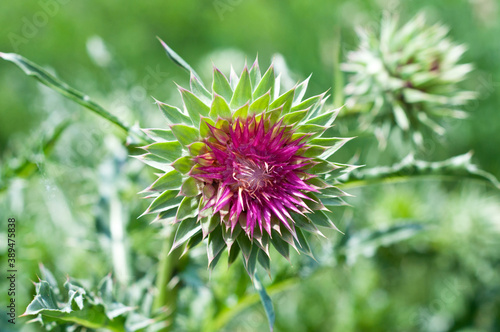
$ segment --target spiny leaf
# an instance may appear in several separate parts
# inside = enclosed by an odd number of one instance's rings
[[[190,125],[192,124],[191,118],[186,115],[178,108],[156,100],[155,101],[164,116],[167,120],[169,124],[175,124],[184,123]]]
[[[182,183],[182,177],[181,175],[178,171],[174,170],[172,171],[167,173],[162,176],[155,181],[147,190],[150,191],[162,191],[176,189],[180,189],[180,187]]]
[[[197,218],[189,218],[185,219],[180,223],[175,235],[174,241],[170,250],[171,252],[187,241],[199,231],[201,230],[201,225],[197,223]]]
[[[199,131],[196,129],[192,127],[184,125],[178,124],[176,125],[171,125],[170,127],[172,131],[172,132],[176,137],[180,144],[184,146],[184,147],[189,145],[199,140]]]
[[[176,216],[176,221],[181,221],[187,218],[192,218],[198,215],[198,210],[199,198],[197,197],[184,197],[181,202],[178,208]]]
[[[163,159],[168,162],[172,162],[180,156],[182,152],[182,147],[180,143],[176,141],[171,142],[159,142],[148,145],[143,148],[145,150]]]
[[[243,106],[243,105],[252,101],[252,89],[248,70],[245,66],[238,83],[234,91],[233,97],[230,102],[230,106],[234,109]]]
[[[162,40],[159,37],[158,39],[164,48],[169,58],[176,64],[187,71],[191,73],[199,80],[200,84],[204,85],[201,83],[202,81],[200,77],[188,63],[183,59],[173,50]]]
[[[214,93],[219,95],[223,97],[226,101],[230,101],[233,95],[233,92],[229,83],[227,79],[224,74],[214,67],[213,76],[213,89]]]

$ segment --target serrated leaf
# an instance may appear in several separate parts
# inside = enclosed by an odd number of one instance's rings
[[[299,84],[297,86],[295,89],[294,99],[293,102],[293,106],[294,106],[301,103],[307,89],[308,83],[312,75],[312,73],[309,77]]]
[[[291,108],[294,96],[295,90],[296,89],[291,89],[280,96],[270,104],[269,108],[277,108],[281,106],[283,106],[282,114],[286,114],[289,113]]]
[[[289,113],[283,116],[283,124],[287,125],[291,125],[299,122],[304,119],[307,115],[308,114],[308,110],[300,110],[302,111],[297,111]]]
[[[247,118],[248,114],[249,106],[249,104],[247,103],[235,111],[233,115],[233,119],[237,119],[238,118],[243,119],[243,120]]]
[[[252,250],[252,243],[244,233],[243,233],[237,238],[237,242],[240,248],[245,262],[243,263],[247,264]]]
[[[340,110],[341,109],[336,109],[324,113],[306,121],[306,124],[311,124],[323,126],[330,126],[334,121]]]
[[[175,235],[174,241],[170,250],[171,252],[187,241],[198,232],[201,230],[201,225],[197,223],[197,218],[188,218],[181,221]]]
[[[190,125],[193,123],[189,116],[186,115],[178,108],[156,100],[155,101],[164,116],[167,120],[169,124],[175,124],[184,123]]]
[[[249,276],[252,277],[255,275],[257,263],[257,257],[259,252],[261,251],[258,246],[254,245],[253,244],[248,261],[244,260],[244,266]]]
[[[159,142],[148,145],[142,148],[145,150],[163,159],[168,162],[172,162],[176,160],[181,155],[182,151],[182,145],[178,142],[174,141],[172,142]]]
[[[270,98],[270,92],[268,92],[252,102],[250,105],[249,110],[249,114],[251,115],[255,114],[259,114],[267,110],[269,106]]]
[[[157,179],[147,190],[152,191],[156,191],[175,190],[180,189],[180,187],[182,183],[182,176],[178,171],[174,170],[172,171],[167,173]]]
[[[151,213],[158,213],[169,209],[173,207],[178,205],[181,201],[182,197],[178,196],[179,190],[167,190],[155,199],[150,205],[144,214]]]
[[[230,101],[233,95],[233,92],[229,83],[227,79],[224,74],[214,67],[213,78],[213,91],[217,94],[221,96],[226,100],[224,101]]]
[[[231,110],[229,106],[224,98],[217,94],[214,94],[214,98],[211,105],[210,114],[209,113],[210,117],[211,118],[215,120],[219,117],[227,119],[231,119],[232,115]]]
[[[189,126],[183,125],[177,124],[179,125],[171,125],[170,127],[173,133],[179,142],[179,143],[185,147],[199,140],[199,133],[198,129]]]
[[[190,197],[199,195],[201,192],[196,180],[194,178],[190,177],[189,178],[185,180],[181,187],[181,189],[180,194],[186,196]]]
[[[190,118],[195,126],[199,126],[200,116],[209,117],[210,108],[191,92],[183,88],[179,87],[180,92],[185,106]]]
[[[314,257],[311,250],[308,242],[301,230],[299,228],[295,228],[296,234],[296,238],[294,238],[294,240],[297,245],[298,250],[314,259]]]
[[[210,266],[215,257],[225,248],[226,244],[224,240],[223,239],[221,225],[214,230],[215,231],[210,232],[209,237],[208,235],[207,250],[208,262],[209,266]]]
[[[187,71],[191,73],[201,82],[202,82],[199,75],[195,72],[193,68],[172,49],[162,40],[158,38],[160,42],[164,48],[169,58],[176,64]]]
[[[296,127],[296,133],[300,133],[309,134],[311,135],[311,138],[317,137],[322,135],[324,133],[323,132],[328,128],[323,126],[312,124],[307,124],[305,125],[301,125]]]
[[[167,129],[151,128],[147,128],[149,129],[141,129],[146,135],[152,139],[157,142],[162,142],[175,141],[176,139],[171,130]]]
[[[281,239],[281,236],[273,229],[271,233],[271,242],[277,251],[284,257],[288,260],[289,260],[289,248],[288,243]]]
[[[261,80],[257,86],[254,90],[253,95],[253,100],[257,99],[269,91],[273,94],[273,90],[275,79],[274,68],[272,64],[267,71],[266,71]]]
[[[185,156],[178,159],[172,163],[172,167],[179,172],[183,174],[187,174],[191,169],[194,165],[194,161],[193,161],[191,156]]]
[[[176,221],[181,221],[188,218],[192,218],[198,215],[198,210],[199,198],[197,197],[184,197],[181,202],[177,210],[176,219]]]
[[[243,71],[236,87],[233,94],[232,98],[230,102],[230,106],[233,110],[240,107],[247,103],[250,103],[252,100],[252,89],[248,69],[245,67]]]
[[[201,82],[197,79],[195,75],[191,72],[190,82],[190,86],[191,90],[193,93],[201,98],[203,102],[208,103],[211,101],[212,97],[211,93],[205,88]]]

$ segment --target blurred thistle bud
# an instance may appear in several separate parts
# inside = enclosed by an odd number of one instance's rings
[[[457,64],[466,49],[465,45],[456,45],[447,37],[448,29],[441,25],[427,25],[423,14],[419,14],[400,28],[396,17],[386,16],[382,21],[379,35],[367,30],[358,29],[360,44],[359,49],[348,54],[347,63],[342,64],[342,69],[346,72],[353,73],[345,90],[347,97],[346,105],[350,111],[360,112],[362,126],[367,127],[373,125],[389,129],[397,126],[418,145],[422,147],[423,139],[422,132],[427,128],[440,135],[444,134],[445,130],[437,121],[440,117],[465,118],[466,113],[458,109],[476,96],[475,92],[462,90],[459,85],[473,68],[471,64]]]
[[[225,248],[229,251],[229,263],[233,262],[241,252],[246,270],[253,277],[258,262],[269,271],[270,265],[270,245],[274,246],[279,253],[289,259],[289,245],[303,253],[312,255],[304,231],[322,236],[317,226],[336,228],[325,212],[329,207],[342,205],[345,193],[334,186],[338,174],[352,169],[349,165],[335,163],[333,155],[349,138],[328,137],[325,133],[330,128],[339,110],[321,111],[325,101],[325,93],[304,100],[309,78],[284,93],[280,92],[280,81],[272,66],[261,76],[257,60],[250,69],[244,68],[240,76],[231,70],[230,80],[215,67],[211,89],[206,89],[196,75],[191,74],[190,90],[179,87],[183,102],[183,109],[157,102],[170,124],[169,129],[143,129],[156,142],[142,148],[148,152],[138,158],[163,172],[146,191],[154,199],[145,213],[157,214],[159,220],[178,225],[172,250],[184,245],[185,252],[206,238],[209,269],[215,266]]]

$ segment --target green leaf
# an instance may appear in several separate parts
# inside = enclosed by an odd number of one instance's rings
[[[251,115],[255,114],[259,114],[267,110],[269,106],[270,98],[270,92],[268,91],[267,93],[261,96],[250,104],[249,110],[249,114]]]
[[[319,226],[326,227],[332,229],[338,230],[338,229],[335,225],[323,211],[316,211],[312,212],[314,213],[307,214],[307,217],[315,224]]]
[[[182,195],[190,197],[199,195],[201,191],[200,190],[195,179],[191,177],[187,178],[182,185],[180,193]]]
[[[253,100],[257,99],[269,91],[273,94],[273,90],[275,79],[274,68],[272,64],[263,76],[261,80],[257,86],[254,90],[253,95]]]
[[[261,79],[261,74],[258,62],[258,58],[256,58],[251,68],[250,69],[249,74],[251,81],[252,86],[255,87],[256,87],[258,83]]]
[[[180,187],[182,183],[182,176],[178,171],[174,170],[167,173],[160,177],[146,190],[151,191],[156,191],[175,190],[180,189]]]
[[[179,190],[168,190],[164,192],[153,201],[143,215],[150,213],[158,213],[169,209],[180,204],[182,197],[178,196]]]
[[[221,215],[217,214],[216,215],[212,215],[201,219],[201,224],[204,238],[214,230],[220,223],[220,216]]]
[[[303,156],[306,157],[311,158],[316,157],[322,154],[326,151],[326,148],[321,146],[311,145],[307,145],[308,149],[303,153]]]
[[[176,221],[181,221],[188,218],[192,218],[198,215],[198,211],[199,197],[184,197],[181,202],[178,208],[176,216]]]
[[[180,246],[201,230],[201,225],[197,223],[197,218],[188,218],[181,221],[175,235],[174,241],[170,250],[170,254],[174,250]]]
[[[180,143],[176,141],[171,142],[159,142],[148,145],[142,148],[145,150],[163,159],[168,162],[172,162],[176,160],[181,155],[182,151],[182,147]]]
[[[214,94],[214,99],[211,105],[210,114],[209,113],[210,117],[211,118],[215,120],[219,117],[226,119],[231,119],[232,115],[231,110],[229,106],[224,98],[217,94]]]
[[[237,259],[241,250],[238,244],[232,246],[230,251],[229,249],[228,260],[228,267]]]
[[[233,92],[229,83],[227,79],[224,74],[214,67],[213,76],[213,91],[217,94],[221,96],[226,100],[224,101],[228,101],[232,100]]]
[[[267,271],[270,276],[271,273],[270,263],[270,259],[269,257],[263,250],[259,250],[258,257],[258,261],[261,266]]]
[[[194,125],[198,126],[201,116],[207,117],[209,116],[210,108],[191,92],[179,86],[178,88],[181,94],[182,99],[186,109]]]
[[[320,102],[324,96],[324,94],[320,95],[319,95],[311,97],[308,99],[302,102],[297,105],[294,105],[291,109],[291,111],[296,111],[300,110],[309,109]]]
[[[212,97],[211,93],[205,88],[192,72],[191,71],[190,83],[190,87],[192,92],[196,95],[200,97],[204,102],[208,103],[211,101]]]
[[[266,291],[264,286],[259,278],[257,274],[256,273],[253,279],[253,283],[255,288],[259,294],[259,296],[264,307],[269,324],[270,330],[272,332],[273,330],[275,319],[275,315],[273,306],[271,298],[269,296]]]
[[[224,240],[223,239],[221,226],[218,226],[214,231],[210,232],[209,237],[208,235],[207,250],[208,261],[209,267],[217,255],[218,256],[221,251],[225,248],[226,244]]]
[[[323,126],[330,126],[334,121],[340,110],[341,109],[337,109],[330,111],[326,112],[323,114],[306,121],[306,124],[311,124]]]
[[[289,113],[283,116],[283,123],[286,125],[291,125],[297,123],[301,121],[307,116],[308,112],[308,110],[300,110],[302,111],[297,111]]]
[[[248,103],[247,103],[235,111],[233,115],[233,119],[237,119],[238,118],[242,119],[246,119],[248,115],[249,105]]]
[[[208,150],[208,146],[203,142],[196,142],[188,146],[190,153],[191,156],[197,156],[206,153]]]
[[[146,135],[152,139],[157,142],[162,142],[175,141],[176,139],[171,130],[169,129],[148,128],[150,129],[141,129]]]
[[[278,233],[273,229],[271,233],[272,237],[271,238],[271,242],[278,252],[284,257],[288,260],[290,260],[289,257],[289,247],[287,243],[283,240],[281,238],[280,234]]]
[[[408,130],[410,126],[409,120],[403,108],[398,102],[393,105],[393,109],[395,120],[399,127],[403,130]]]
[[[128,133],[132,133],[132,129],[123,123],[116,117],[107,111],[101,106],[95,102],[86,95],[79,91],[71,87],[66,83],[47,72],[43,68],[27,59],[17,54],[11,53],[4,53],[0,52],[0,58],[2,58],[13,63],[23,70],[25,74],[33,77],[43,84],[47,86],[65,97],[81,105],[113,123]]]
[[[155,101],[164,116],[167,120],[169,124],[177,124],[182,123],[190,125],[193,123],[190,118],[186,115],[178,108],[156,100]]]
[[[254,245],[252,247],[248,261],[244,260],[244,266],[249,276],[252,277],[255,275],[257,263],[257,257],[259,252],[261,251],[258,246]]]
[[[276,108],[282,106],[283,106],[283,109],[282,114],[286,114],[290,112],[291,106],[293,101],[295,90],[296,89],[292,89],[286,92],[275,100],[269,105],[269,108]]]
[[[349,138],[317,138],[309,142],[312,144],[317,144],[323,146],[328,146],[328,147],[325,151],[320,157],[322,159],[326,159],[330,157],[332,155],[346,143],[354,138],[351,137]]]
[[[247,264],[252,250],[252,243],[244,233],[243,233],[237,238],[237,242],[242,252],[244,258],[245,264]]]
[[[211,124],[210,125],[215,127],[216,126],[213,120],[209,118],[205,117],[201,117],[200,124],[200,137],[203,138],[207,138],[211,132],[207,124]]]
[[[231,100],[230,103],[231,108],[234,109],[238,108],[248,103],[252,102],[252,89],[248,69],[245,67],[242,73]]]
[[[199,81],[200,82],[202,82],[199,75],[195,72],[193,68],[183,59],[174,51],[162,40],[158,38],[160,42],[164,48],[169,58],[176,64],[187,71],[193,74]]]
[[[194,161],[193,161],[191,156],[185,156],[178,159],[172,163],[172,167],[179,172],[183,174],[187,174],[191,169],[194,165]]]
[[[330,173],[330,172],[339,168],[340,167],[334,164],[335,163],[330,163],[330,162],[318,159],[314,159],[314,161],[318,162],[319,160],[319,163],[310,168],[308,171],[311,174],[321,174]]]
[[[306,238],[302,232],[299,228],[295,228],[296,234],[297,235],[296,239],[294,238],[295,243],[297,244],[297,248],[303,253],[309,256],[314,259],[314,257],[311,250]]]
[[[308,83],[312,75],[312,73],[309,77],[299,84],[297,86],[295,89],[294,99],[293,102],[293,106],[294,106],[301,103],[307,89],[308,85]]]
[[[307,124],[305,125],[301,125],[297,127],[296,132],[296,133],[311,134],[311,138],[317,137],[322,135],[323,133],[327,128],[323,126],[312,124]]]
[[[195,128],[189,126],[178,124],[176,125],[171,125],[170,127],[173,133],[179,142],[179,143],[185,147],[197,141],[199,141],[199,131]]]

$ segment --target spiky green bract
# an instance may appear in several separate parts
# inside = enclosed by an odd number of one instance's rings
[[[380,32],[378,36],[372,32],[360,29],[358,33],[360,40],[359,49],[349,53],[347,61],[342,67],[344,71],[353,73],[345,90],[348,97],[346,105],[349,109],[365,112],[362,118],[365,125],[376,125],[387,128],[398,127],[406,134],[411,136],[417,145],[422,145],[422,131],[426,128],[440,135],[444,134],[444,128],[434,120],[443,117],[463,118],[467,114],[458,109],[476,96],[474,92],[461,90],[459,84],[472,69],[472,64],[457,64],[466,49],[465,45],[456,45],[447,37],[448,29],[440,24],[428,26],[422,13],[400,27],[397,18],[388,16],[382,20]],[[384,122],[391,125],[381,126]]]
[[[250,69],[244,68],[239,77],[232,71],[230,81],[218,69],[214,68],[212,89],[206,89],[193,74],[189,90],[179,87],[183,102],[183,109],[157,102],[170,124],[169,129],[145,129],[146,133],[157,142],[144,147],[147,153],[139,157],[146,163],[162,171],[158,179],[146,190],[155,198],[145,213],[159,214],[156,219],[178,224],[172,250],[184,244],[186,251],[208,237],[207,248],[209,267],[215,266],[225,248],[229,250],[229,265],[233,262],[241,252],[248,274],[253,277],[258,261],[266,270],[270,269],[269,250],[272,244],[280,254],[289,259],[289,246],[311,256],[310,248],[303,231],[322,235],[317,226],[336,228],[324,212],[328,207],[342,205],[345,193],[334,186],[337,174],[350,170],[352,166],[335,163],[332,154],[350,139],[324,136],[325,131],[330,128],[339,110],[321,111],[326,99],[324,94],[304,99],[309,79],[282,93],[272,65],[262,76],[257,61]]]

